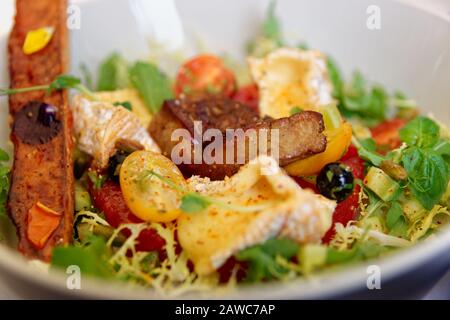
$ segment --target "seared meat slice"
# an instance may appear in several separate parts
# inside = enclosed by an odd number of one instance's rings
[[[69,243],[72,239],[74,204],[72,153],[73,142],[71,113],[68,107],[67,92],[61,91],[48,95],[43,91],[31,92],[11,95],[9,99],[10,111],[13,120],[11,138],[14,145],[14,160],[8,204],[10,216],[16,226],[19,239],[18,249],[26,256],[48,261],[55,246]],[[48,84],[61,74],[67,72],[68,60],[67,54],[68,44],[68,36],[66,26],[66,0],[17,0],[15,23],[8,44],[11,88],[17,88]],[[38,202],[58,214],[57,224],[52,233],[47,235],[42,246],[32,242],[27,234],[29,221],[33,217],[28,213]],[[50,43],[42,50],[30,55],[25,55],[22,48],[27,32],[43,27],[53,27],[55,31]],[[41,107],[47,104],[52,106],[49,110],[56,111],[56,119],[52,116],[41,118]]]
[[[163,154],[174,161],[186,175],[198,175],[216,180],[220,180],[237,172],[242,165],[248,162],[260,154],[267,154],[278,158],[281,167],[292,162],[324,151],[326,146],[326,138],[322,133],[324,129],[323,120],[320,113],[307,111],[285,118],[277,119],[266,118],[260,119],[256,112],[241,104],[230,100],[216,98],[199,101],[177,100],[166,101],[162,109],[153,119],[149,127],[150,134],[162,150]],[[198,140],[207,129],[219,129],[223,143],[223,149],[212,152],[215,159],[220,161],[209,162],[205,159],[195,158],[215,142],[215,137],[208,141]],[[179,153],[180,145],[179,137],[171,135],[178,129],[186,129],[189,133],[188,147]],[[242,129],[241,134],[227,134],[227,129]],[[201,121],[198,126],[194,126],[196,121]],[[188,158],[184,152],[190,152]],[[242,133],[251,133],[252,130],[256,135]],[[272,133],[274,128],[277,134]],[[191,158],[190,162],[184,161]]]

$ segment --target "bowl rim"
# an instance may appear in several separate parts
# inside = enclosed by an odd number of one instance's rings
[[[337,296],[364,288],[367,280],[366,268],[371,265],[378,265],[382,271],[382,282],[386,282],[415,269],[450,250],[450,224],[427,239],[408,248],[399,250],[388,255],[362,263],[345,265],[337,270],[332,270],[314,275],[311,279],[297,278],[289,283],[281,282],[274,282],[241,287],[224,295],[216,292],[208,292],[207,299],[288,299],[297,298],[304,299],[325,298]],[[153,289],[140,287],[114,281],[110,281],[88,277],[82,281],[82,290],[70,290],[65,286],[67,274],[59,270],[53,270],[49,273],[39,272],[16,250],[0,243],[0,277],[4,278],[8,273],[17,279],[24,281],[29,285],[35,285],[39,288],[48,289],[55,293],[78,298],[141,299],[160,299],[165,297],[157,296]],[[403,0],[393,0],[401,5],[412,8],[445,21],[450,27],[450,15],[420,5],[413,1]],[[170,298],[174,299],[197,298],[204,299],[205,295],[189,294]],[[450,267],[450,257],[448,263]]]

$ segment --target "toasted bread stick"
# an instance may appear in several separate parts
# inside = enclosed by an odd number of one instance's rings
[[[273,155],[271,148],[271,130],[275,129],[278,134],[278,138],[274,145],[278,150],[278,160],[280,165],[284,166],[296,160],[303,159],[324,151],[327,143],[326,138],[323,133],[324,127],[322,116],[318,112],[306,111],[286,118],[276,119],[265,118],[261,120],[257,114],[249,108],[237,102],[219,98],[194,101],[182,100],[167,100],[160,112],[154,116],[149,127],[149,133],[160,147],[165,156],[172,158],[172,153],[180,141],[172,139],[172,134],[178,129],[187,129],[194,140],[194,121],[200,121],[203,133],[208,129],[218,129],[223,135],[223,149],[218,158],[223,159],[222,163],[208,163],[202,159],[201,163],[193,163],[195,147],[192,141],[192,155],[190,163],[182,163],[178,166],[186,176],[198,175],[216,180],[220,180],[227,176],[231,176],[237,172],[242,165],[250,161],[256,154],[252,156],[249,151],[253,148],[258,153],[262,151],[259,147],[261,142],[268,147],[267,154]],[[253,140],[247,139],[239,141],[235,137],[231,148],[227,148],[226,129],[253,129],[256,134]],[[263,135],[262,142],[258,137],[259,131],[267,131],[267,136]],[[232,161],[225,161],[229,155]],[[244,157],[243,161],[239,161],[238,157]],[[207,147],[209,142],[202,144]],[[228,153],[232,150],[232,156]]]
[[[14,144],[14,159],[8,205],[10,215],[17,228],[19,240],[18,249],[27,257],[48,261],[55,246],[67,244],[72,240],[74,201],[72,154],[73,145],[71,113],[69,109],[67,91],[58,91],[48,95],[43,91],[30,92],[11,95],[9,99],[10,112],[12,119],[12,128],[11,139]],[[67,72],[68,64],[68,32],[66,26],[66,0],[17,0],[15,23],[9,39],[8,49],[9,55],[10,88],[19,88],[48,84],[59,75]],[[47,238],[42,247],[37,247],[28,236],[29,211],[38,201],[61,216],[58,225]],[[34,101],[35,105],[46,103],[56,107],[56,120],[57,126],[53,127],[52,135],[37,139],[33,134],[33,127],[24,125],[18,121],[25,121],[22,111]],[[23,52],[23,43],[28,32],[43,27],[55,27],[54,35],[48,45],[38,52],[28,55]],[[38,129],[36,135],[43,134]]]

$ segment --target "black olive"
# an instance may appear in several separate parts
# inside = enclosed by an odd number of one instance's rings
[[[121,164],[123,163],[126,158],[130,153],[122,150],[119,150],[109,159],[108,174],[111,179],[117,182],[118,182],[119,173]]]
[[[25,105],[15,114],[13,126],[13,135],[26,144],[35,145],[47,143],[57,136],[63,124],[57,119],[57,110],[55,107],[40,101],[31,101]]]
[[[38,121],[39,121],[45,126],[50,127],[51,124],[56,120],[57,110],[55,107],[46,103],[42,103],[39,108],[38,115]]]
[[[338,163],[330,163],[325,166],[321,171],[317,177],[316,185],[320,193],[326,197],[333,200],[340,202],[344,200],[353,193],[354,185],[354,178],[352,173],[348,167],[342,164]]]

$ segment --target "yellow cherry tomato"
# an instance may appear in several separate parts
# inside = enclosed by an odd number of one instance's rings
[[[182,174],[173,162],[159,153],[148,151],[136,151],[128,156],[121,166],[120,173],[120,184],[124,199],[130,210],[138,217],[147,222],[168,222],[174,220],[181,214],[180,205],[183,190],[187,190],[187,184]]]
[[[28,55],[39,51],[48,45],[54,33],[54,27],[45,27],[39,29],[33,30],[28,32],[25,39],[23,46],[23,52]]]
[[[307,176],[316,175],[326,164],[338,161],[344,154],[350,145],[352,136],[352,126],[348,123],[343,123],[340,127],[332,130],[326,131],[324,133],[327,137],[327,146],[324,152],[290,164],[284,168],[291,176]]]

